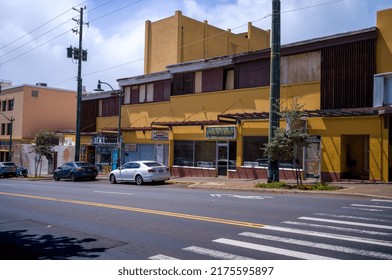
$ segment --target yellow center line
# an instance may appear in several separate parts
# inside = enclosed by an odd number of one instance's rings
[[[83,205],[121,210],[128,211],[143,213],[148,214],[173,217],[194,220],[204,221],[208,222],[226,224],[238,226],[256,228],[261,228],[265,226],[262,224],[240,221],[217,218],[187,214],[172,212],[141,208],[131,207],[125,206],[94,202],[77,200],[40,196],[14,193],[0,192],[0,195],[19,197],[34,199],[67,203]]]

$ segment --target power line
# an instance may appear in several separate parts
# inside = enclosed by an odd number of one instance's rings
[[[90,20],[90,23],[101,19],[112,14],[117,12],[121,10],[129,7],[130,6],[138,3],[143,1],[145,0],[138,0],[136,1],[131,3],[124,6],[113,11],[103,15],[97,18]],[[107,4],[108,3],[112,1],[109,1],[105,3],[97,7],[97,8]]]
[[[32,33],[36,31],[45,26],[51,22],[65,14],[71,10],[73,9],[71,8],[69,9],[55,17],[43,24],[39,26],[31,31],[26,33],[20,37],[1,47],[0,46],[0,50],[7,47],[12,44],[22,39]],[[88,0],[81,3],[78,5],[82,5],[84,3],[88,2]]]
[[[347,0],[338,0],[334,1],[326,2],[308,6],[298,8],[290,10],[282,11],[281,14],[284,13],[288,13],[303,10],[320,6],[328,5],[346,1]],[[87,76],[111,70],[117,68],[121,67],[138,62],[142,60],[144,60],[144,58],[140,58],[135,60],[118,65],[109,67],[110,68],[105,68],[97,71],[88,73],[83,75],[83,76]],[[184,47],[199,43],[212,38],[226,33],[226,31],[219,33],[188,44],[181,47]],[[252,21],[250,22],[253,23],[263,20],[272,16],[271,14],[266,14],[266,15],[260,18],[259,18]],[[71,80],[75,78],[73,77],[60,82],[53,84],[55,85],[63,83]],[[231,30],[235,30],[243,27],[248,25],[249,24],[245,24],[238,26],[231,29]],[[94,20],[94,21],[102,18],[107,15],[105,15],[101,17]],[[139,2],[143,0],[141,0],[140,1],[136,1]],[[112,11],[111,13],[108,14],[112,14]],[[121,9],[116,10],[117,11]]]
[[[70,21],[72,20],[70,19],[68,20],[44,33],[37,37],[36,37],[29,41],[17,47],[10,51],[0,56],[0,59],[9,54],[19,49],[36,40],[51,32],[56,29],[64,25]]]

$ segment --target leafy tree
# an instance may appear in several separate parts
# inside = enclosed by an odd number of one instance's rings
[[[302,185],[302,180],[300,172],[299,160],[298,155],[301,150],[308,145],[309,136],[307,133],[302,119],[303,115],[303,106],[299,105],[296,100],[292,100],[291,108],[284,110],[279,113],[286,122],[286,128],[276,128],[274,137],[270,141],[269,143],[265,144],[264,151],[264,155],[272,159],[270,160],[283,161],[291,161],[294,163],[297,185]]]
[[[33,141],[33,148],[32,146],[33,151],[36,155],[35,166],[35,177],[37,177],[38,171],[39,169],[39,175],[41,175],[42,162],[42,158],[43,156],[47,158],[49,160],[51,160],[53,156],[53,147],[58,144],[58,136],[55,132],[44,130],[42,130],[35,134]]]

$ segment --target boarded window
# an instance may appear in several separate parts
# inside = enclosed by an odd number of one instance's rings
[[[312,52],[308,53],[281,57],[281,84],[285,84],[304,83],[311,82],[320,81],[321,53],[319,52]]]
[[[202,79],[202,92],[206,92],[219,91],[223,90],[224,84],[224,72],[223,68],[219,68],[215,69],[212,69],[204,71],[203,70]]]
[[[153,102],[154,100],[154,84],[147,84],[146,93],[146,102]]]
[[[129,87],[125,87],[124,90],[124,104],[129,104],[131,101],[131,87],[127,86]]]
[[[140,85],[139,88],[139,103],[143,103],[146,102],[146,85]]]
[[[131,91],[131,102],[132,104],[136,104],[139,103],[139,90],[138,86],[132,86]]]
[[[178,73],[173,75],[173,82],[172,86],[173,86],[172,94],[174,95],[178,95],[189,94],[194,93],[194,74],[195,73],[192,72],[188,73]]]
[[[118,98],[116,97],[112,97],[114,98],[103,99],[102,102],[102,117],[114,116],[118,115]]]
[[[237,67],[237,84],[238,84],[237,88],[246,88],[262,86],[269,86],[270,81],[270,61],[267,59],[264,59],[245,63],[237,64],[236,69]]]

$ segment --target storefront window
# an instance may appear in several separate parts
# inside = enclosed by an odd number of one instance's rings
[[[268,143],[268,136],[248,136],[243,138],[243,155],[244,166],[248,166],[257,167],[255,166],[264,167],[268,167],[268,158],[264,156],[264,144]],[[294,168],[293,160],[288,160],[286,161],[279,161],[279,168]],[[297,157],[299,166],[302,167],[303,163],[303,149],[299,149]]]
[[[175,141],[174,146],[174,165],[183,166],[193,166],[193,162],[194,160],[193,156],[194,152],[194,141]]]
[[[216,168],[217,154],[217,141],[175,141],[174,146],[174,165],[181,166],[192,166],[206,168]],[[236,169],[236,142],[232,141],[229,142],[225,141],[225,144],[218,146],[221,147],[219,151],[224,153],[221,155],[219,155],[219,160],[223,159],[224,165],[231,169]],[[229,164],[227,164],[227,160],[229,160]]]
[[[195,158],[196,166],[199,167],[206,167],[211,168],[213,167],[216,156],[216,142],[210,142],[198,141],[196,142],[195,143]]]
[[[247,166],[267,166],[268,164],[268,159],[263,155],[264,151],[264,144],[268,143],[268,137],[264,136],[245,136],[247,137],[243,137],[243,157],[244,165]]]

